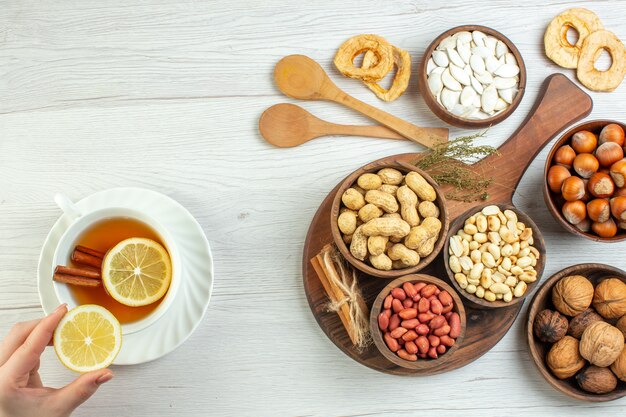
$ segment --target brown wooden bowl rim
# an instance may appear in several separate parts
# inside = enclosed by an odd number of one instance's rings
[[[353,172],[343,180],[333,200],[330,214],[331,230],[335,244],[344,258],[353,266],[358,270],[374,277],[388,279],[397,278],[404,275],[416,273],[426,267],[434,260],[442,250],[449,226],[449,216],[445,196],[436,182],[427,173],[413,165],[400,161],[386,162],[382,166],[380,161],[387,158],[382,158],[359,168]],[[432,253],[426,257],[421,259],[418,265],[408,268],[396,270],[385,271],[379,270],[355,258],[350,252],[347,246],[342,239],[342,235],[338,228],[337,221],[341,204],[341,197],[345,191],[355,183],[359,176],[365,173],[376,172],[384,168],[392,168],[397,169],[405,174],[409,171],[415,171],[424,177],[435,189],[437,196],[436,202],[440,212],[440,216],[439,220],[443,223],[439,236]]]
[[[610,238],[603,238],[594,234],[582,232],[573,225],[566,221],[561,214],[561,210],[557,209],[557,205],[554,200],[552,193],[547,184],[547,175],[548,171],[552,165],[552,161],[557,150],[563,145],[568,142],[573,134],[581,130],[597,130],[596,127],[591,128],[591,126],[612,124],[612,123],[620,125],[626,131],[626,124],[618,121],[606,119],[595,119],[580,123],[570,128],[560,136],[549,151],[544,167],[544,172],[542,188],[545,202],[548,210],[554,218],[564,229],[573,234],[595,242],[609,243],[620,242],[626,240],[626,231],[622,231],[618,227],[618,234]]]
[[[606,272],[607,276],[616,276],[626,283],[626,272],[618,268],[609,265],[596,263],[581,263],[583,264],[572,265],[557,272],[541,284],[531,300],[529,305],[525,327],[527,341],[529,353],[534,363],[545,380],[557,390],[569,396],[580,400],[598,402],[611,401],[626,396],[626,388],[617,389],[609,393],[603,394],[595,394],[586,392],[579,388],[574,388],[564,382],[570,379],[560,380],[553,375],[545,364],[545,358],[540,356],[535,346],[545,343],[535,339],[533,328],[534,321],[539,309],[538,304],[551,294],[552,287],[562,278],[571,275],[581,275],[585,276],[589,272],[581,272],[582,269],[587,270],[597,270],[597,272]],[[618,381],[618,385],[624,383]],[[550,301],[547,305],[551,305]]]
[[[370,314],[370,330],[375,345],[378,350],[384,357],[400,367],[417,371],[435,368],[442,365],[456,352],[463,341],[465,335],[466,325],[466,312],[462,300],[457,293],[451,286],[441,279],[427,274],[409,274],[400,277],[387,284],[378,294],[373,303]],[[453,310],[459,314],[461,322],[461,332],[454,345],[441,356],[436,359],[419,359],[415,362],[407,361],[399,357],[388,349],[383,339],[382,333],[378,327],[378,322],[377,318],[380,313],[384,298],[390,293],[392,289],[399,287],[404,283],[409,281],[414,282],[426,282],[430,284],[435,284],[439,289],[448,291],[454,300],[455,306]]]
[[[511,204],[505,203],[496,203],[492,202],[475,206],[466,211],[455,219],[450,226],[448,235],[443,250],[443,255],[444,266],[450,280],[455,289],[467,300],[473,305],[483,308],[491,309],[509,307],[521,302],[533,291],[533,289],[540,281],[545,268],[546,260],[546,250],[544,237],[536,223],[524,212]],[[449,265],[449,240],[453,236],[461,229],[466,219],[475,213],[490,205],[497,205],[502,211],[509,209],[515,212],[520,220],[533,229],[533,245],[540,253],[540,257],[535,268],[537,272],[537,280],[531,283],[527,283],[527,287],[526,291],[522,297],[514,297],[511,302],[507,303],[501,300],[497,300],[493,302],[487,301],[467,292],[459,286]]]
[[[418,68],[418,80],[421,88],[420,89],[426,103],[433,113],[445,122],[458,127],[471,128],[482,128],[492,126],[500,123],[509,117],[516,110],[524,96],[527,78],[526,68],[524,60],[521,54],[515,45],[510,39],[500,32],[492,28],[480,25],[460,25],[444,32],[434,39],[426,49]],[[426,65],[434,50],[441,42],[445,38],[457,32],[464,31],[471,31],[477,30],[493,36],[504,42],[517,60],[520,71],[519,77],[518,92],[510,106],[503,111],[487,119],[466,119],[458,116],[449,111],[437,101],[427,86],[427,82]],[[439,113],[444,113],[449,120],[442,118]]]

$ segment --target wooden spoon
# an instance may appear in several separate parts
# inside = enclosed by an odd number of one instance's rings
[[[289,97],[306,100],[325,100],[337,102],[358,111],[410,139],[426,147],[432,147],[437,144],[448,140],[448,129],[442,128],[428,129],[416,126],[356,99],[345,93],[334,84],[319,64],[310,58],[302,55],[290,55],[280,60],[275,67],[274,76],[278,88]]]
[[[301,107],[293,104],[282,103],[272,106],[264,111],[259,121],[259,131],[266,141],[278,147],[292,147],[297,146],[316,138],[329,135],[344,135],[374,137],[403,140],[405,137],[383,126],[360,126],[335,124],[319,119]]]

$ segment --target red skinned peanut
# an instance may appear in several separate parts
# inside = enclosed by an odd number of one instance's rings
[[[425,324],[419,324],[415,329],[416,332],[420,335],[424,335],[428,334],[430,330],[428,326]]]
[[[387,317],[384,313],[380,313],[378,317],[378,323],[380,330],[384,331],[383,332],[387,330],[389,325],[389,317]]]
[[[401,288],[395,288],[391,291],[391,295],[395,298],[401,301],[402,301],[406,298],[406,294],[404,290]]]
[[[407,329],[407,330],[416,328],[420,324],[419,320],[415,319],[411,319],[407,320],[403,320],[401,323],[401,326]]]
[[[400,338],[402,335],[408,331],[406,328],[402,327],[399,327],[390,332],[390,334],[391,336],[396,339]]]
[[[420,353],[425,354],[427,353],[430,347],[430,345],[428,339],[424,336],[420,336],[414,341],[417,346]]]
[[[416,354],[418,351],[418,349],[416,345],[413,341],[407,341],[404,346],[404,348],[408,353],[412,354]]]
[[[440,337],[440,340],[441,344],[446,346],[449,347],[453,346],[455,344],[455,340],[450,337],[448,336],[450,335],[444,335]]]
[[[418,293],[412,283],[408,282],[406,282],[403,284],[403,288],[405,292],[408,297],[413,298]]]
[[[419,292],[422,296],[427,298],[433,295],[434,295],[437,290],[437,288],[436,286],[432,284],[429,284],[422,288],[423,289]]]
[[[401,301],[397,299],[394,299],[392,302],[392,308],[395,314],[396,313],[397,313],[404,309],[404,307]]]
[[[393,315],[392,315],[389,321],[389,331],[392,331],[399,327],[401,321],[400,317],[396,314],[395,314]]]
[[[454,313],[450,316],[449,323],[450,327],[450,331],[449,335],[450,337],[455,339],[459,337],[460,336],[461,328],[460,315],[459,317],[458,313]]]
[[[445,353],[446,351],[447,350],[445,345],[438,345],[436,349],[438,354],[440,355]]]
[[[443,306],[447,306],[453,304],[453,300],[451,295],[446,291],[442,291],[442,292],[438,294],[438,298]]]
[[[408,361],[417,361],[417,356],[414,354],[412,354],[408,353],[405,349],[401,349],[397,351],[397,355],[401,358]]]
[[[405,308],[412,308],[414,305],[414,301],[410,298],[406,298],[402,303]]]
[[[433,334],[437,336],[449,335],[451,329],[449,325],[443,325],[443,326],[435,330],[434,330]]]
[[[398,343],[389,333],[385,333],[384,335],[384,339],[387,346],[392,352],[396,352],[399,348],[399,344]]]
[[[414,308],[408,308],[399,312],[398,315],[403,319],[407,320],[416,318],[418,314],[418,311]]]
[[[431,312],[437,315],[442,314],[443,308],[443,307],[440,301],[436,298],[430,301],[431,311]]]
[[[390,309],[392,305],[393,297],[390,293],[387,297],[385,297],[383,304],[383,308],[386,309]]]
[[[417,339],[418,335],[414,330],[408,330],[403,336],[402,334],[402,339],[406,341],[407,342]]]
[[[429,300],[425,298],[421,298],[418,303],[418,309],[419,313],[427,313],[430,309],[430,302]]]

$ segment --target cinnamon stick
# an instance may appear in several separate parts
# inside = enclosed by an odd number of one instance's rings
[[[54,273],[57,274],[69,275],[82,277],[94,279],[102,279],[101,271],[90,267],[71,267],[59,265],[55,269]]]
[[[101,269],[104,255],[103,253],[81,246],[77,246],[73,252],[71,256],[71,260],[75,263],[81,265],[86,265],[91,266],[98,269]]]
[[[72,285],[91,287],[97,287],[103,284],[101,280],[85,277],[71,275],[59,273],[55,273],[53,276],[53,280],[55,281]]]
[[[105,255],[105,253],[80,245],[75,246],[75,250],[103,259]]]

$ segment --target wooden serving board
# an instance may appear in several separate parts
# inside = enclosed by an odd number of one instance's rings
[[[308,302],[317,322],[330,340],[347,355],[363,365],[382,372],[400,375],[423,375],[441,373],[459,368],[477,359],[493,347],[508,331],[522,307],[522,303],[506,308],[482,310],[464,303],[467,314],[467,325],[465,337],[461,347],[439,367],[424,371],[405,369],[390,362],[372,345],[366,350],[361,352],[354,347],[337,313],[326,311],[327,297],[310,261],[327,244],[333,242],[330,225],[330,214],[332,201],[339,184],[325,198],[313,219],[306,238],[303,254],[303,283]],[[510,138],[499,148],[500,156],[493,155],[484,159],[473,166],[476,171],[495,178],[489,190],[489,202],[512,204],[512,197],[525,170],[540,150],[562,129],[589,114],[593,105],[591,98],[562,74],[553,74],[545,80],[538,98],[528,117]],[[370,308],[377,295],[389,281],[359,273],[359,283],[366,302]],[[468,203],[448,200],[448,208],[451,222],[465,211],[483,202]],[[434,262],[421,271],[449,282],[444,267],[441,254]],[[392,156],[370,163],[382,166],[391,161],[414,163],[421,157],[419,152]]]

